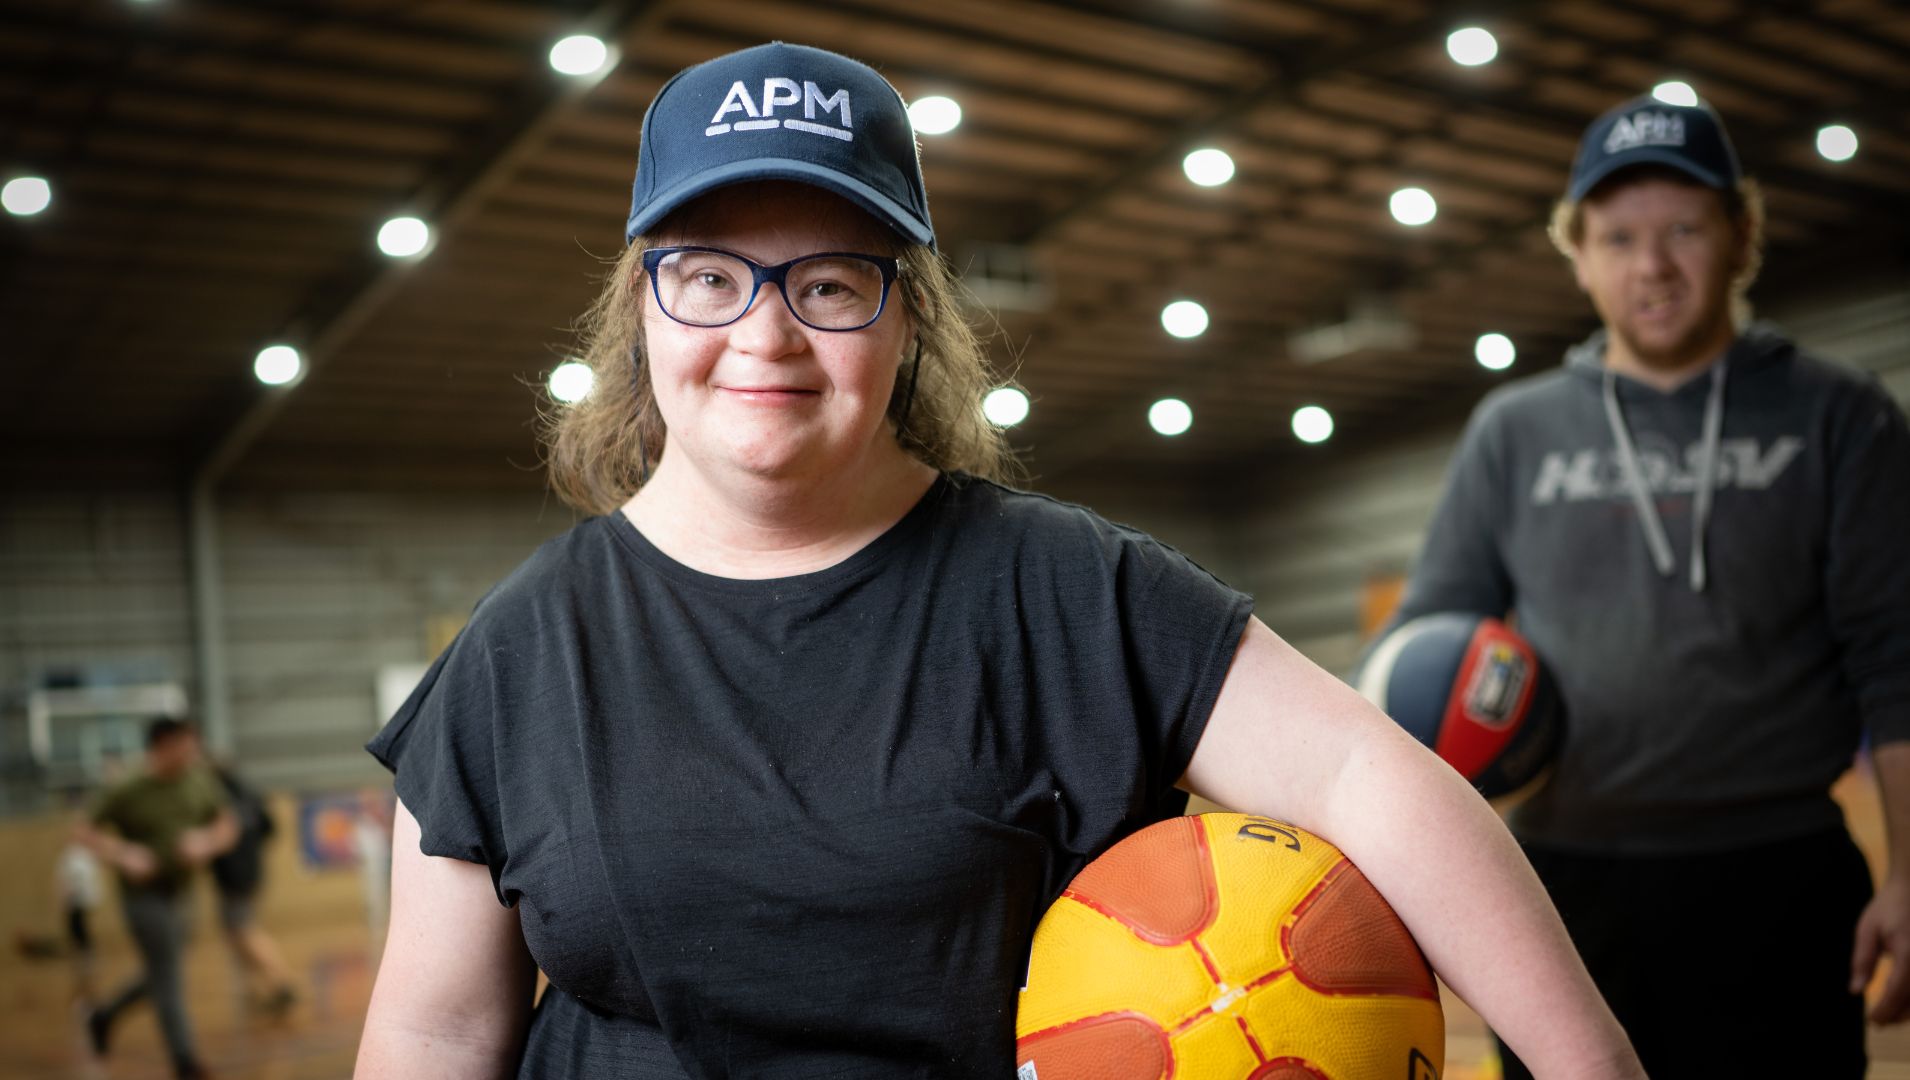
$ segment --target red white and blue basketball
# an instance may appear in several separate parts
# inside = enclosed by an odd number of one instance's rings
[[[1498,619],[1467,613],[1439,613],[1419,617],[1401,624],[1372,647],[1355,677],[1360,692],[1458,771],[1489,799],[1512,794],[1541,778],[1558,749],[1565,721],[1563,706],[1553,682],[1529,643]]]

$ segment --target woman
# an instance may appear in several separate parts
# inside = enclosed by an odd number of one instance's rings
[[[1176,784],[1227,805],[1285,818],[1337,841],[1394,904],[1438,969],[1527,1057],[1557,1076],[1638,1076],[1634,1060],[1512,841],[1472,790],[1386,719],[1251,618],[1247,601],[1168,548],[1079,509],[996,485],[1008,459],[978,410],[986,369],[953,304],[951,276],[937,257],[907,117],[894,90],[868,67],[820,50],[774,43],[679,73],[647,113],[626,253],[593,314],[593,367],[625,373],[557,423],[551,446],[554,481],[574,503],[601,514],[546,545],[494,591],[371,748],[398,776],[392,927],[359,1059],[359,1076],[1010,1076],[1015,998],[1034,922],[1076,869],[1127,831],[1151,820]],[[532,1017],[534,968],[552,980]]]

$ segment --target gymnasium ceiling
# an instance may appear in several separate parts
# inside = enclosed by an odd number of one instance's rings
[[[621,231],[643,106],[675,69],[771,37],[835,48],[878,66],[908,98],[946,93],[965,111],[955,133],[921,138],[924,166],[944,249],[966,266],[1021,250],[1047,281],[1044,307],[998,309],[997,357],[1034,396],[1034,414],[1012,434],[1039,478],[1130,468],[1279,463],[1297,451],[1287,418],[1303,402],[1331,408],[1343,436],[1315,454],[1467,404],[1496,381],[1548,365],[1591,325],[1588,309],[1540,230],[1585,122],[1665,78],[1683,78],[1720,109],[1771,206],[1769,290],[1845,268],[1858,256],[1903,262],[1910,182],[1910,10],[1887,0],[1556,0],[1439,4],[1374,0],[721,0],[536,4],[511,0],[5,0],[0,3],[0,174],[37,173],[54,184],[54,205],[36,218],[0,217],[0,437],[8,480],[89,485],[183,480],[215,454],[230,485],[537,486],[533,415]],[[1372,303],[1401,315],[1413,340],[1307,364],[1294,355],[1293,333],[1336,323]],[[622,62],[595,84],[557,76],[544,59],[552,42],[581,28],[616,42]],[[291,391],[265,391],[249,373],[256,349],[283,339],[306,348],[310,375]],[[403,211],[432,221],[437,245],[418,260],[386,260],[372,244],[380,222]],[[1501,44],[1495,63],[1464,69],[1446,57],[1446,33],[1465,24],[1489,27]],[[1225,148],[1239,165],[1232,183],[1207,190],[1187,182],[1179,161],[1196,146]],[[1205,303],[1212,328],[1188,342],[1164,334],[1157,313],[1178,296]],[[1193,431],[1169,441],[1146,428],[1147,404],[1169,394],[1192,404]],[[1508,374],[1488,373],[1471,358],[1474,336],[1489,329],[1513,336],[1521,358]],[[1390,218],[1388,194],[1410,184],[1437,197],[1438,218],[1414,230]],[[1814,132],[1833,121],[1860,132],[1861,153],[1838,165],[1817,156]]]

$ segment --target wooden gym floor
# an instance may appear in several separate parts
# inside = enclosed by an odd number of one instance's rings
[[[300,980],[300,999],[288,1015],[274,1020],[252,1011],[240,997],[238,974],[218,935],[209,902],[203,903],[186,970],[191,1013],[203,1057],[220,1080],[333,1080],[349,1076],[375,971],[375,952],[357,874],[348,870],[313,871],[300,865],[286,828],[271,855],[269,883],[260,908],[261,923],[274,935]],[[0,1077],[22,1080],[160,1080],[171,1075],[150,1008],[130,1009],[115,1028],[112,1052],[104,1063],[91,1062],[75,1019],[75,976],[65,960],[24,960],[7,941],[8,954],[0,963]],[[18,931],[51,936],[60,929],[52,895],[51,871],[63,830],[55,820],[0,822],[0,849],[10,861],[0,879],[0,926],[10,938]],[[1449,996],[1447,1080],[1497,1080],[1498,1069],[1482,1025],[1474,1014]],[[95,914],[96,984],[106,992],[134,973],[134,956],[111,900]],[[1857,839],[1874,859],[1881,853],[1881,822],[1874,787],[1853,775],[1838,786]],[[1871,1032],[1872,1076],[1876,1080],[1910,1080],[1910,1026]],[[281,823],[297,821],[288,802],[278,808]]]

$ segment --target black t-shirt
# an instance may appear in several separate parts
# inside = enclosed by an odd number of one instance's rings
[[[238,824],[239,833],[233,847],[211,861],[210,868],[219,891],[227,896],[242,897],[257,893],[262,883],[264,868],[264,844],[276,833],[276,825],[262,795],[240,779],[236,773],[225,767],[215,767],[212,771],[225,793]]]
[[[1035,922],[1075,872],[1114,841],[1161,815],[1199,740],[1249,616],[1249,601],[1167,546],[1073,506],[959,475],[941,478],[898,524],[843,562],[816,573],[764,581],[703,575],[661,554],[620,513],[587,521],[545,545],[478,605],[467,627],[368,749],[395,772],[398,792],[421,825],[423,852],[487,864],[502,902],[517,906],[528,947],[553,984],[534,1016],[522,1077],[1012,1076],[1015,1003]]]

